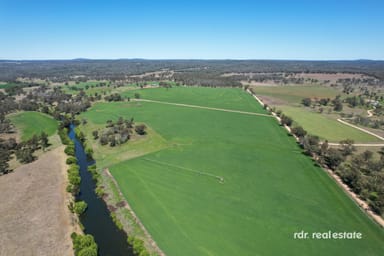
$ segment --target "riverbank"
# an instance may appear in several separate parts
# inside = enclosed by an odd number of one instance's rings
[[[1,201],[0,214],[0,255],[45,255],[49,256],[58,253],[61,255],[73,255],[72,244],[70,234],[74,231],[78,231],[77,223],[67,208],[68,203],[71,199],[69,194],[65,190],[67,181],[66,172],[66,156],[64,152],[64,145],[42,154],[37,161],[19,167],[9,174],[0,177],[0,203]]]
[[[104,200],[111,210],[114,210],[114,212],[118,212],[118,208],[122,210],[117,215],[125,230],[129,237],[132,236],[136,237],[140,239],[144,242],[145,248],[150,252],[160,256],[165,256],[165,254],[156,243],[145,227],[130,206],[128,202],[124,197],[120,190],[116,181],[110,172],[108,168],[103,170],[103,178],[105,182],[110,184],[105,186],[109,192],[103,198]],[[117,206],[121,206],[123,207],[113,207],[114,202]],[[122,224],[125,223],[126,225]]]
[[[102,256],[105,255],[120,255],[133,256],[132,249],[127,242],[127,237],[125,233],[117,228],[111,217],[110,212],[107,208],[107,206],[101,198],[98,198],[95,192],[95,181],[92,176],[91,172],[88,171],[88,168],[96,163],[88,157],[80,140],[77,139],[75,131],[75,126],[71,125],[69,131],[68,137],[73,141],[75,154],[77,160],[77,164],[79,168],[79,174],[81,178],[80,188],[80,193],[76,197],[76,201],[84,201],[87,205],[87,209],[79,218],[81,223],[84,228],[84,233],[92,235],[98,247],[98,255]]]

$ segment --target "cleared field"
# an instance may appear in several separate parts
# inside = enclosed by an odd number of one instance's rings
[[[190,87],[174,87],[169,89],[165,88],[145,89],[132,90],[125,93],[123,95],[133,98],[135,93],[139,93],[142,99],[146,99],[185,104],[197,105],[210,107],[225,108],[236,110],[255,112],[260,111],[260,107],[254,104],[254,100],[252,96],[243,92],[243,90],[236,88],[212,88]]]
[[[294,117],[295,122],[299,125],[303,127],[311,134],[317,135],[323,139],[327,139],[331,142],[337,142],[341,140],[347,139],[352,139],[356,142],[382,142],[381,140],[375,137],[343,124],[332,118],[316,113],[310,112],[302,108],[286,106],[279,106],[283,113],[289,116]]]
[[[167,148],[138,157],[108,166],[130,204],[163,251],[168,255],[380,255],[384,246],[384,232],[364,214],[344,192],[320,169],[314,166],[312,161],[302,154],[295,142],[272,118],[209,110],[181,107],[150,102],[133,102],[129,103],[97,104],[83,115],[91,125],[103,125],[109,119],[115,119],[119,116],[132,117],[148,125],[167,142]],[[167,101],[207,106],[237,109],[265,113],[256,101],[248,101],[248,95],[240,90],[225,89],[227,96],[223,96],[221,89],[217,89],[217,94],[214,98],[215,89],[193,88],[194,93],[188,88],[177,88],[174,97],[164,96]],[[362,240],[320,240],[312,239],[302,240],[294,239],[293,234],[302,230],[309,232],[325,232],[329,230],[337,232],[360,232],[364,235]],[[159,89],[147,89],[141,97],[160,100],[161,94]],[[233,101],[233,95],[239,95],[245,99]],[[190,94],[181,102],[179,97]],[[201,95],[196,100],[194,94]],[[119,149],[114,152],[119,156]]]
[[[0,232],[1,236],[0,243],[0,255],[39,255],[43,256],[60,255],[73,255],[72,244],[70,235],[75,229],[75,224],[71,218],[70,212],[67,207],[68,202],[67,193],[65,190],[66,182],[66,169],[64,147],[62,146],[43,154],[39,159],[32,163],[19,167],[12,173],[5,175],[0,178],[0,199],[1,203],[0,212]]]
[[[280,99],[285,103],[294,104],[300,104],[303,98],[333,98],[341,92],[331,87],[321,86],[254,86],[252,88],[255,93],[259,95],[264,95],[274,97]]]
[[[19,113],[8,115],[11,121],[21,133],[21,139],[26,140],[30,139],[34,134],[38,135],[43,131],[48,134],[48,136],[52,135],[56,132],[58,124],[56,120],[49,116],[45,114],[38,112],[28,111],[23,112],[17,112]]]

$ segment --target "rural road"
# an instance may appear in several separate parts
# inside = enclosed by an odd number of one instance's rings
[[[163,104],[178,106],[185,107],[193,108],[204,109],[210,110],[227,112],[243,114],[250,115],[261,116],[270,117],[274,117],[271,115],[266,114],[251,112],[243,111],[226,109],[209,107],[196,105],[185,104],[168,102],[152,100],[144,99],[134,99],[134,101],[145,102],[149,102]]]

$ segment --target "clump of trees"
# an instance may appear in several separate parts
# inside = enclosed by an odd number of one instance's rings
[[[373,158],[373,152],[369,151],[365,151],[357,155],[352,155],[351,160],[341,164],[336,170],[336,172],[344,182],[346,184],[357,194],[365,200],[366,200],[373,211],[380,215],[384,214],[384,171],[383,173],[384,165],[384,148],[381,149],[381,157],[378,161]]]
[[[323,106],[327,106],[328,104],[331,100],[328,98],[313,99],[309,98],[303,98],[301,102],[301,104],[307,107],[309,107],[313,105]]]
[[[12,155],[17,145],[16,140],[13,138],[6,140],[0,138],[0,175],[6,174],[10,172],[9,165],[8,161],[11,159],[11,155]]]
[[[340,95],[339,95],[335,97],[336,98],[332,100],[333,108],[333,110],[339,112],[343,110],[343,106],[342,101],[340,97]]]
[[[280,119],[281,125],[285,126],[283,125],[285,125],[289,127],[292,125],[293,121],[293,119],[283,114]]]
[[[3,113],[0,113],[0,133],[10,133],[14,132],[13,126],[12,125],[9,119],[7,119]]]
[[[124,98],[118,93],[114,93],[110,95],[108,95],[104,97],[105,101],[111,102],[112,101],[116,101],[114,102],[120,101],[124,101]]]
[[[297,127],[292,127],[291,130],[292,133],[299,138],[300,138],[304,137],[307,133],[308,132],[304,130],[303,127],[299,126],[295,126]]]
[[[74,203],[71,202],[68,207],[70,211],[78,215],[79,216],[83,214],[86,210],[88,205],[87,204],[85,201],[78,201]]]
[[[75,256],[97,256],[98,254],[98,247],[92,235],[87,234],[85,235],[76,234],[74,231],[71,235]]]
[[[117,145],[121,145],[129,140],[134,131],[139,135],[146,135],[146,126],[142,124],[135,125],[133,118],[129,119],[124,119],[123,117],[119,117],[117,121],[113,122],[112,120],[108,120],[106,124],[106,128],[101,133],[96,130],[92,132],[94,139],[99,139],[100,145],[105,145],[109,144],[109,146],[113,147]]]
[[[136,125],[135,128],[136,133],[140,135],[145,135],[146,133],[146,126],[143,124],[138,124],[140,125]]]
[[[49,145],[48,136],[45,132],[43,132],[39,135],[35,135],[30,139],[26,141],[21,142],[18,144],[14,141],[15,154],[17,159],[18,160],[22,163],[28,163],[33,162],[36,158],[33,154],[36,150],[41,149],[45,150]]]
[[[68,169],[67,171],[68,175],[68,179],[69,183],[67,186],[66,190],[74,195],[76,195],[79,193],[80,189],[80,185],[81,179],[79,171],[80,169],[78,165],[76,164],[71,164]]]
[[[373,118],[367,117],[360,115],[355,115],[353,119],[352,120],[353,123],[367,127],[370,127],[376,129],[382,129],[384,126],[384,120],[380,118]],[[384,108],[378,107],[372,112],[374,112],[376,116],[378,112],[378,108],[381,112],[383,109]]]

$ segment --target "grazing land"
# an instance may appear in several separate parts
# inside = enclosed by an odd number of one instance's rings
[[[256,86],[252,88],[257,95],[262,95],[272,97],[280,100],[280,105],[296,105],[300,104],[301,100],[304,98],[333,98],[341,92],[334,88],[323,86],[297,86],[291,85],[293,86]]]
[[[155,100],[167,102],[196,105],[209,107],[229,109],[235,110],[256,112],[260,111],[260,106],[256,105],[252,96],[243,92],[241,89],[215,88],[187,87],[176,87],[172,88],[141,89],[126,92],[123,94],[132,98],[137,93],[144,99]]]
[[[356,129],[343,124],[332,118],[328,116],[306,110],[303,108],[294,107],[290,106],[280,106],[279,108],[287,115],[293,117],[296,123],[301,126],[305,128],[309,133],[317,135],[322,139],[326,139],[333,142],[336,142],[347,139],[352,139],[356,142],[364,143],[365,142],[381,142],[383,141],[373,136]]]
[[[136,122],[145,123],[150,129],[145,137],[139,137],[125,145],[106,150],[93,141],[95,157],[100,168],[108,167],[117,181],[124,196],[162,250],[168,255],[319,255],[319,253],[330,255],[380,255],[384,246],[384,232],[361,211],[358,207],[324,171],[315,166],[311,159],[303,155],[293,138],[270,117],[186,107],[141,101],[116,103],[98,103],[80,116],[89,122],[83,127],[92,142],[91,130],[104,127],[107,120],[134,117]],[[267,114],[252,97],[239,89],[228,89],[194,88],[144,89],[137,92],[144,99],[246,111]],[[337,232],[361,232],[364,238],[360,240],[304,240],[294,239],[293,234],[302,230],[309,232],[326,232],[330,230]],[[144,146],[146,140],[152,141],[155,147]],[[132,154],[124,160],[128,149]]]
[[[3,89],[11,87],[16,86],[16,84],[12,83],[0,83],[0,89]]]
[[[8,115],[11,121],[21,133],[21,139],[26,140],[30,139],[34,135],[38,135],[42,132],[45,132],[49,136],[53,135],[56,131],[58,125],[56,120],[49,116],[45,114],[38,112],[28,111],[19,112],[14,114]]]
[[[338,142],[347,139],[353,139],[356,143],[377,142],[382,141],[375,137],[342,124],[336,120],[341,117],[336,113],[332,111],[332,106],[326,106],[321,114],[317,109],[301,106],[301,101],[305,98],[317,99],[326,98],[332,99],[341,94],[341,91],[335,88],[324,86],[256,86],[251,89],[267,104],[283,111],[283,113],[293,118],[296,125],[300,125],[311,134],[319,136],[322,139],[326,139],[332,142]],[[352,110],[355,112],[360,110]],[[348,111],[347,107],[344,108]]]
[[[0,214],[0,255],[73,255],[72,246],[70,235],[73,230],[72,221],[67,207],[65,186],[66,182],[66,172],[65,155],[63,151],[63,147],[59,147],[44,154],[35,162],[21,166],[9,174],[2,176],[0,180],[0,199],[1,203]]]

